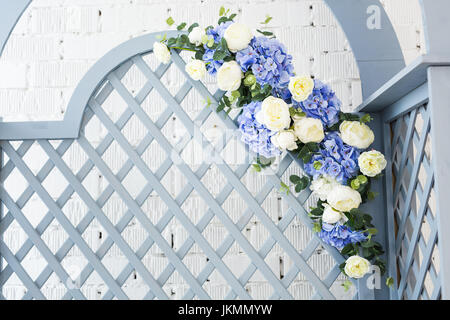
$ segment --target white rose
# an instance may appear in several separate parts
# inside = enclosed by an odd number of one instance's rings
[[[190,75],[192,79],[196,80],[200,80],[206,73],[206,68],[205,63],[201,60],[194,59],[187,63],[185,67],[186,72]]]
[[[314,80],[307,76],[299,77],[301,76],[290,77],[289,88],[290,93],[291,92],[292,96],[295,101],[300,102],[305,101],[313,91],[314,87]]]
[[[334,187],[327,197],[327,201],[333,208],[342,212],[348,212],[359,207],[362,201],[360,193],[350,187],[342,185]]]
[[[334,224],[338,222],[343,218],[343,214],[341,212],[334,209],[331,206],[327,205],[324,210],[322,217],[322,221],[328,224]]]
[[[286,131],[281,131],[276,134],[276,135],[272,136],[271,141],[275,146],[283,150],[289,150],[291,151],[297,149],[297,145],[296,140],[297,140],[293,131],[291,130],[284,130]]]
[[[158,60],[159,61],[164,64],[168,64],[170,62],[171,56],[170,52],[167,46],[164,44],[160,42],[155,42],[153,46],[153,51],[155,55]]]
[[[367,125],[362,123],[358,121],[344,121],[340,126],[340,131],[342,139],[345,143],[351,146],[361,149],[365,149],[369,147],[374,141],[375,137],[373,132]]]
[[[328,194],[332,191],[335,186],[339,186],[340,185],[338,181],[333,177],[326,175],[324,175],[319,178],[312,181],[310,188],[322,201],[326,201]]]
[[[238,89],[241,85],[243,74],[240,67],[236,61],[225,62],[218,70],[217,75],[218,86],[221,90],[226,91],[234,91]]]
[[[363,278],[368,272],[369,274],[371,264],[368,260],[364,258],[357,255],[348,258],[345,263],[345,267],[344,270],[347,275],[348,276],[352,278],[358,279]]]
[[[224,37],[227,43],[228,47],[231,52],[236,52],[244,49],[248,47],[253,37],[253,35],[249,27],[243,24],[239,23],[233,23],[225,30]]]
[[[192,30],[189,34],[188,38],[189,38],[190,43],[194,44],[197,46],[201,45],[203,36],[207,34],[206,33],[204,29],[200,27],[196,27],[192,29]]]
[[[256,115],[256,120],[267,127],[269,130],[277,132],[285,129],[289,127],[291,120],[289,111],[289,107],[282,99],[271,96],[268,96],[262,103],[261,109]]]
[[[295,122],[294,127],[294,131],[296,135],[301,142],[306,143],[314,142],[319,143],[325,138],[323,124],[319,119],[311,118],[303,118]]]
[[[386,167],[387,162],[383,154],[377,151],[373,150],[371,151],[365,152],[360,155],[358,159],[358,164],[362,173],[369,177],[374,177],[381,173]]]

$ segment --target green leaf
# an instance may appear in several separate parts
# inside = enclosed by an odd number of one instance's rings
[[[320,223],[319,222],[315,222],[317,223],[314,223],[312,231],[315,233],[317,233],[321,231],[322,229],[322,227]]]
[[[392,277],[388,277],[386,280],[386,286],[389,286],[387,287],[392,288],[394,284],[394,279]]]
[[[213,56],[213,60],[218,61],[222,60],[229,55],[228,54],[226,51],[224,51],[216,50]]]
[[[352,253],[353,249],[353,245],[351,243],[349,244],[348,244],[342,249],[341,254],[346,255],[350,255]]]
[[[268,15],[266,15],[266,17],[265,21],[260,23],[261,24],[267,25],[267,24],[274,18]]]
[[[223,16],[225,14],[226,10],[223,5],[222,7],[221,5],[219,12],[219,16]]]
[[[203,52],[201,51],[197,51],[195,54],[195,59],[200,60],[204,59],[203,58]]]
[[[181,24],[177,26],[177,30],[179,30],[179,31],[184,29],[186,27],[187,23],[184,22],[182,23]]]
[[[347,292],[352,286],[353,285],[351,281],[350,280],[346,280],[342,285],[343,288],[344,286],[344,291]]]
[[[262,31],[258,29],[256,31],[261,34],[265,36],[272,36],[275,35],[271,32],[267,31]]]
[[[288,195],[290,191],[290,189],[288,185],[287,185],[283,182],[281,182],[280,192],[286,193],[286,195]]]
[[[310,211],[310,215],[317,216],[322,216],[323,214],[323,209],[319,208],[315,208]]]
[[[238,14],[231,14],[228,18],[229,20],[233,20],[237,15]]]
[[[170,26],[172,26],[175,22],[173,18],[172,17],[168,17],[170,18],[167,18],[166,23]]]
[[[291,175],[289,179],[292,183],[296,184],[300,182],[301,180],[301,178],[299,176],[295,175]]]
[[[371,114],[366,114],[360,118],[360,122],[363,123],[368,123],[372,121],[374,119],[369,115]]]
[[[370,191],[367,193],[367,199],[370,201],[374,200],[375,198],[378,194],[378,193]]]
[[[193,29],[199,26],[199,24],[197,23],[193,23],[188,29],[188,31],[189,33],[193,31]]]
[[[261,172],[262,170],[260,165],[258,164],[253,164],[253,169],[257,172]]]

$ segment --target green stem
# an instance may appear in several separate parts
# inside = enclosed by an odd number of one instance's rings
[[[176,47],[171,47],[171,49],[185,50],[189,51],[196,52],[196,51],[197,50],[188,48]]]

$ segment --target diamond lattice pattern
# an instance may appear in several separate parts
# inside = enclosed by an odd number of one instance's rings
[[[278,191],[281,180],[286,182],[290,173],[303,174],[297,159],[286,156],[271,175],[257,174],[250,169],[247,150],[236,135],[235,114],[215,114],[205,101],[217,101],[221,93],[209,94],[215,88],[211,78],[204,84],[192,81],[184,72],[184,59],[175,53],[171,65],[158,65],[151,52],[130,58],[111,72],[92,95],[84,115],[80,137],[75,140],[1,141],[1,147],[4,155],[0,191],[4,214],[1,220],[0,249],[2,253],[1,298],[20,299],[292,299],[354,297],[355,291],[343,292],[339,266],[343,259],[337,251],[322,244],[312,233],[307,210],[315,200],[307,189],[299,194],[283,194]],[[434,217],[431,207],[424,203],[410,208],[401,225],[400,204],[396,213],[402,235],[401,243],[410,243],[416,219],[428,221],[429,230],[425,237],[424,224],[419,225],[421,232],[413,240],[419,244],[412,254],[408,277],[414,277],[416,282],[424,283],[425,279],[419,279],[422,268],[419,258],[425,259],[433,253],[428,249],[436,244]],[[428,195],[433,185],[425,177],[425,184],[414,184],[414,195]],[[405,180],[414,164],[408,161],[394,167]],[[414,131],[413,139],[398,138],[418,146],[425,131]],[[404,198],[408,192],[407,186],[398,184],[397,198]],[[431,174],[426,155],[421,161],[424,175]],[[433,284],[438,272],[432,265],[426,268]],[[409,294],[415,290],[408,281],[404,292]],[[402,261],[408,258],[407,248],[402,250]],[[422,290],[419,294],[433,296],[435,292]],[[417,113],[427,116],[426,108]]]
[[[398,297],[404,299],[439,299],[440,295],[438,233],[436,219],[436,209],[434,183],[434,175],[431,156],[431,128],[429,106],[425,104],[400,117],[391,123],[391,157],[393,182],[392,187],[394,205],[393,215],[395,226],[395,252],[396,256],[395,267],[398,276],[397,291]]]

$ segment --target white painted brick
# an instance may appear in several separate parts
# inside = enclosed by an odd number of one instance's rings
[[[24,63],[19,63],[1,61],[0,64],[0,88],[27,88],[27,67]]]
[[[59,45],[60,41],[60,37],[51,36],[45,35],[47,36],[12,35],[9,40],[2,55],[2,59],[9,60],[30,61],[41,60],[60,59],[60,50]]]
[[[63,44],[64,56],[65,59],[73,59],[77,60],[82,59],[98,59],[119,44],[128,39],[128,36],[123,33],[112,33],[110,34],[106,34],[98,35],[100,34],[84,35],[86,36],[68,34],[64,36]]]

